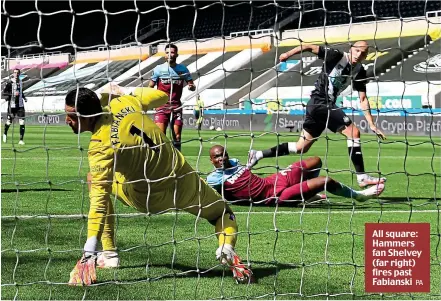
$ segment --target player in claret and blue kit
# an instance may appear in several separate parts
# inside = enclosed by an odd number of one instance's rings
[[[153,120],[165,135],[169,124],[172,126],[172,140],[175,147],[180,151],[181,149],[181,136],[183,124],[182,117],[182,105],[181,100],[184,84],[186,82],[190,91],[195,91],[196,88],[194,84],[190,73],[187,67],[176,62],[178,55],[178,47],[173,44],[168,44],[165,48],[165,56],[166,62],[155,67],[149,83],[149,85],[152,89],[156,85],[158,90],[165,92],[169,97],[169,101],[162,106],[156,109],[156,113]]]
[[[247,166],[241,165],[237,159],[230,159],[227,151],[221,145],[215,145],[210,150],[210,159],[216,170],[209,174],[207,180],[208,184],[222,194],[223,193],[224,198],[230,201],[245,200],[250,200],[257,203],[262,202],[269,204],[276,200],[280,203],[284,201],[305,199],[309,200],[313,198],[320,192],[325,190],[335,195],[348,198],[353,198],[358,201],[365,201],[380,195],[384,189],[384,184],[378,184],[361,191],[356,191],[349,187],[329,177],[319,175],[322,164],[320,157],[312,157],[294,163],[279,172],[264,178],[254,175]]]

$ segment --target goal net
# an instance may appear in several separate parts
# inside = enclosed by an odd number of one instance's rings
[[[185,1],[70,1],[48,2],[2,1],[2,81],[1,270],[2,299],[357,299],[388,298],[437,299],[441,297],[440,274],[440,211],[441,143],[440,58],[441,9],[439,1]],[[69,90],[85,86],[98,94],[111,82],[128,89],[148,87],[155,67],[165,63],[166,46],[173,42],[178,48],[177,62],[189,70],[179,74],[178,82],[190,75],[195,87],[194,92],[184,84],[180,105],[172,116],[166,132],[169,140],[178,141],[174,129],[182,122],[180,145],[184,158],[204,180],[215,168],[210,161],[210,148],[220,145],[245,168],[250,150],[262,151],[286,143],[291,146],[306,136],[302,131],[307,118],[311,92],[319,85],[322,71],[329,67],[331,51],[348,54],[356,41],[367,41],[369,52],[361,63],[366,72],[366,92],[369,110],[361,104],[357,90],[350,84],[335,95],[335,105],[322,120],[324,130],[307,152],[280,156],[276,149],[274,157],[261,159],[250,171],[268,183],[275,173],[274,190],[290,164],[312,157],[320,157],[319,175],[339,181],[357,192],[361,190],[345,136],[333,132],[331,110],[344,113],[360,132],[360,146],[367,175],[387,178],[383,194],[363,202],[351,196],[345,198],[324,190],[322,199],[310,199],[303,191],[294,199],[239,197],[230,199],[223,193],[235,215],[238,226],[236,252],[253,271],[256,283],[236,285],[230,270],[216,260],[217,238],[212,224],[175,206],[159,212],[140,212],[111,197],[114,212],[105,216],[115,219],[113,236],[121,263],[118,269],[97,269],[97,283],[87,287],[68,287],[69,274],[82,254],[87,237],[90,202],[87,175],[90,171],[88,159],[90,131],[74,135],[65,122],[65,97]],[[430,223],[430,293],[365,292],[365,223]],[[310,51],[295,54],[282,62],[280,56],[298,46],[305,47],[310,44],[320,46],[324,59]],[[374,126],[388,137],[384,141],[372,132],[366,112],[371,111]],[[156,110],[145,112],[154,121]],[[25,117],[17,113],[24,103]],[[15,95],[15,91],[22,91],[26,99]],[[245,183],[251,195],[252,183]],[[138,164],[148,170],[143,159]],[[232,177],[240,178],[243,173],[234,173]],[[14,70],[20,70],[17,80]]]

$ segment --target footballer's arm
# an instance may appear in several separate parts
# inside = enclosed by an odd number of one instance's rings
[[[111,199],[110,195],[112,190],[113,164],[113,150],[109,147],[103,149],[101,141],[93,142],[94,137],[92,137],[88,156],[90,167],[90,172],[88,176],[90,191],[90,207],[88,217],[88,227],[87,240],[84,246],[82,258],[79,260],[70,274],[69,285],[90,285],[96,282],[96,255],[98,240],[100,240],[105,230],[109,231],[109,235],[105,235],[106,239],[103,243],[103,249],[110,246],[114,248],[113,228],[114,224],[105,225],[108,221],[106,217],[111,208]]]
[[[143,111],[145,111],[159,107],[165,104],[168,100],[168,95],[164,92],[159,90],[153,89],[149,86],[150,87],[138,87],[134,88],[130,87],[128,88],[119,86],[119,85],[112,83],[109,87],[99,93],[99,95],[102,106],[108,105],[108,99],[112,100],[114,98],[126,95],[130,95],[136,97],[141,103]],[[111,92],[112,98],[108,97]]]
[[[89,194],[90,198],[90,205],[88,219],[88,230],[87,241],[84,247],[84,251],[87,253],[95,253],[96,251],[97,243],[102,237],[104,230],[112,232],[114,225],[105,225],[108,221],[107,214],[110,211],[113,175],[113,160],[114,156],[111,148],[102,146],[90,147],[88,158],[90,166],[90,175],[89,177],[91,181]],[[106,239],[106,242],[103,241],[103,249],[115,249],[115,245],[113,239],[113,235],[105,235]]]
[[[156,82],[150,79],[149,82],[149,88],[154,88],[156,84]]]
[[[143,111],[151,110],[152,109],[157,108],[167,103],[168,99],[169,101],[169,96],[164,92],[156,89],[146,88],[135,88],[132,94],[134,96],[141,102],[142,107]]]
[[[194,91],[196,90],[196,87],[194,83],[190,72],[186,66],[185,69],[185,80],[187,84],[189,90],[193,92]]]
[[[368,98],[365,91],[359,91],[359,93],[360,105],[363,111],[366,121],[367,121],[370,128],[377,136],[383,140],[387,139],[386,138],[386,137],[382,131],[376,127],[375,123],[374,123]]]
[[[159,76],[160,72],[158,70],[158,66],[154,68],[153,71],[152,75],[149,81],[149,88],[154,88],[157,83],[159,79]]]

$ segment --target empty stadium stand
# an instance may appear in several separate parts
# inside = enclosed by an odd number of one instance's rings
[[[277,7],[273,1],[255,1],[251,2],[237,1],[204,1],[193,3],[194,2],[183,1],[178,4],[171,5],[168,10],[158,10],[154,17],[158,19],[163,18],[168,21],[168,36],[171,41],[176,41],[192,39],[202,39],[215,37],[228,36],[233,32],[254,30],[268,28],[273,28],[275,24],[299,11],[298,6],[298,1],[290,2],[283,2]],[[159,32],[142,41],[145,42],[167,39],[167,27]]]
[[[441,39],[439,39],[413,52],[405,59],[385,72],[380,78],[380,81],[411,81],[420,82],[427,81],[429,82],[441,80]]]
[[[21,66],[17,66],[21,71],[21,76],[23,84],[23,88],[27,89],[38,82],[42,79],[52,76],[56,75],[59,71],[64,69],[66,66],[65,62],[58,64],[29,65]],[[4,71],[2,69],[2,89],[4,88],[4,84],[8,78],[12,75],[12,70]]]
[[[217,1],[215,2],[200,2],[196,11],[194,7],[187,7],[170,11],[170,40],[175,41],[180,40],[193,39],[193,30],[194,28],[194,36],[199,39],[223,36],[228,36],[231,32],[257,29],[260,24],[274,17],[278,12],[273,2],[265,1],[253,2],[250,6],[250,2],[231,2],[233,1],[221,2]],[[270,28],[273,24],[268,24],[266,28]],[[193,28],[194,19],[196,22]]]
[[[138,60],[129,60],[127,61],[119,61],[111,62],[105,61],[97,63],[93,63],[87,64],[79,69],[71,67],[56,76],[48,77],[44,81],[40,81],[36,84],[24,91],[25,95],[30,97],[35,96],[51,96],[64,95],[71,89],[75,87],[78,83],[81,85],[95,90],[108,83],[109,78],[115,78],[131,68],[139,62]]]
[[[377,0],[373,1],[314,1],[313,7],[303,13],[300,25],[298,19],[283,28],[285,30],[291,29],[315,27],[353,23],[364,22],[396,18],[404,18],[421,16],[425,16],[425,12],[441,10],[441,2],[436,0],[420,1],[400,1]]]
[[[131,68],[116,78],[115,77],[115,82],[119,83],[122,86],[133,86],[135,81],[143,81],[148,80],[154,67],[158,64],[160,64],[161,56],[153,56]],[[180,59],[183,57],[179,58]]]
[[[247,84],[251,79],[255,79],[262,74],[275,67],[277,63],[279,55],[289,49],[286,47],[274,47],[269,51],[265,53],[253,60],[247,62],[243,67],[238,70],[230,72],[227,72],[226,77],[216,84],[210,88],[217,89],[222,89],[226,87],[233,89],[238,89]]]
[[[211,60],[206,62],[206,64],[197,66],[195,62],[194,66],[190,66],[189,69],[192,74],[193,79],[196,80],[203,76],[207,75],[218,67],[223,65],[223,63],[224,63],[232,58],[240,52],[234,51],[230,51],[232,52],[216,52],[215,54],[216,56]],[[201,57],[201,61],[202,59],[204,57]],[[210,54],[205,54],[208,55]]]

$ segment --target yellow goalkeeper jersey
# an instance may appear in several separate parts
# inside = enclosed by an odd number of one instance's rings
[[[111,202],[112,186],[116,179],[129,185],[131,191],[136,192],[136,196],[130,205],[140,211],[145,212],[147,198],[154,196],[156,192],[173,190],[176,178],[189,173],[193,170],[186,162],[182,154],[174,148],[171,142],[144,112],[160,106],[169,101],[169,96],[164,92],[150,88],[137,88],[132,95],[125,95],[111,100],[108,105],[103,108],[103,114],[95,126],[90,142],[88,156],[92,181],[90,192],[90,204],[88,228],[88,237],[95,236],[100,237],[105,223],[107,209]],[[104,96],[102,102],[108,103]]]

